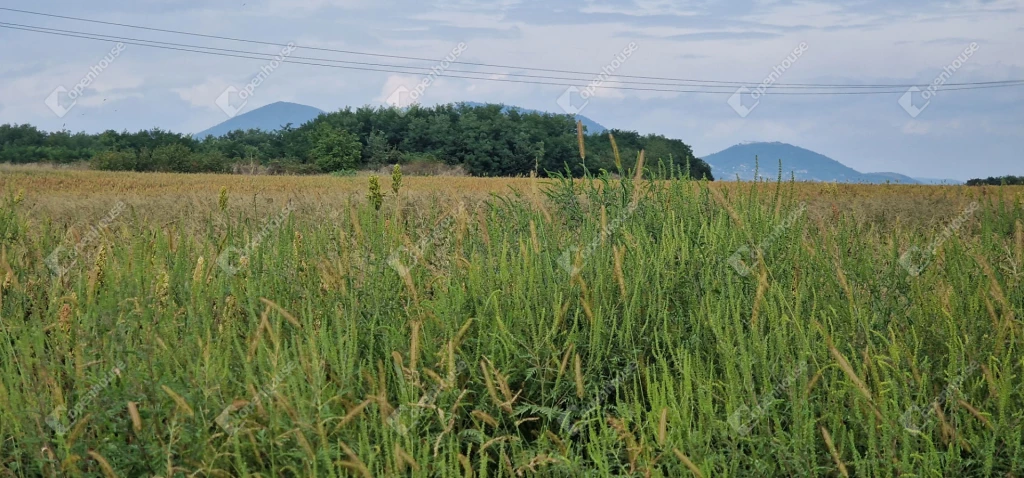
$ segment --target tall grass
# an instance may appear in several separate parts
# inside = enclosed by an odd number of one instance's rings
[[[985,196],[978,212],[951,236],[916,278],[900,265],[901,254],[912,246],[925,247],[953,218],[921,225],[903,216],[881,223],[835,207],[795,215],[804,186],[781,181],[720,190],[652,164],[643,176],[620,170],[621,178],[558,179],[534,190],[454,206],[452,198],[421,199],[399,211],[390,196],[379,210],[358,200],[341,213],[300,206],[275,228],[240,196],[221,201],[214,193],[182,223],[158,221],[127,211],[62,278],[53,276],[44,259],[60,245],[74,244],[103,211],[72,224],[43,221],[9,195],[0,210],[0,468],[5,476],[481,476],[752,476],[1024,476],[1024,354],[1020,353],[1024,308],[1020,198]],[[246,251],[232,275],[217,260],[229,246]],[[751,249],[744,277],[728,261],[743,245]],[[972,198],[951,197],[956,210]]]

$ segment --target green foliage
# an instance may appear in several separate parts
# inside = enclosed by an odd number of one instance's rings
[[[395,164],[392,171],[392,183],[391,188],[395,195],[398,196],[402,185],[402,173],[400,165]]]
[[[969,186],[992,185],[996,186],[1009,185],[1024,185],[1024,176],[1018,176],[1006,175],[1008,176],[994,177],[989,177],[985,179],[972,179],[965,183]]]
[[[352,476],[361,465],[369,476],[467,476],[463,462],[481,476],[690,476],[682,455],[706,476],[840,476],[837,460],[854,476],[1024,476],[1024,365],[1019,348],[1024,289],[1017,266],[1024,258],[1005,229],[1024,220],[1024,210],[998,200],[983,201],[973,219],[945,241],[936,261],[915,278],[901,267],[900,252],[929,243],[939,231],[897,220],[882,225],[848,213],[833,217],[824,200],[799,217],[794,185],[715,189],[704,182],[660,177],[635,183],[627,172],[623,179],[565,180],[545,212],[527,198],[499,195],[468,211],[446,197],[423,200],[412,215],[362,202],[341,215],[317,206],[282,212],[218,214],[215,200],[192,203],[172,225],[143,214],[126,214],[103,234],[108,253],[85,257],[60,279],[40,260],[83,227],[38,217],[38,208],[0,201],[0,233],[6,252],[0,271],[0,458],[14,476],[102,476],[98,454],[121,476]],[[236,268],[226,270],[213,258],[228,247],[247,248]],[[748,266],[744,276],[731,259],[740,249]],[[62,419],[62,408],[77,410],[75,423]]]
[[[366,146],[364,150],[364,161],[367,167],[371,169],[375,169],[388,164],[398,163],[402,156],[400,151],[394,146],[389,143],[384,133],[380,131],[374,131],[367,137]]]
[[[188,161],[179,169],[175,172],[192,173],[203,173],[207,172],[214,173],[220,173],[229,171],[229,163],[222,153],[216,151],[200,151],[192,154],[188,157]]]
[[[91,164],[95,169],[104,170],[140,171],[145,172],[150,171],[184,173],[211,173],[226,172],[229,166],[223,155],[216,151],[207,151],[193,152],[183,145],[174,144],[156,148],[152,152],[144,148],[134,153],[129,150],[121,151],[103,151],[94,156]]]
[[[3,124],[0,128],[0,163],[6,162],[13,163],[53,162],[64,163],[87,160],[91,158],[96,147],[96,136],[80,133],[72,134],[67,131],[60,131],[49,133],[41,131],[31,125]]]
[[[361,154],[362,147],[357,137],[346,131],[336,129],[325,123],[319,123],[313,133],[313,146],[311,150],[311,156],[319,169],[324,172],[330,172],[356,168]]]
[[[367,199],[374,208],[374,209],[379,211],[382,207],[384,195],[380,186],[379,177],[375,175],[371,175],[369,178],[369,182]]]
[[[691,178],[714,180],[710,166],[702,160],[694,156],[691,147],[680,141],[653,134],[643,136],[635,132],[612,129],[609,133],[613,135],[625,168],[632,168],[635,164],[639,151],[644,150],[647,164],[653,166],[660,164],[684,173],[688,171]],[[613,148],[606,134],[600,135],[588,135],[587,140],[587,161],[592,170],[604,169],[608,171],[618,171]]]
[[[186,172],[193,153],[189,147],[179,143],[176,143],[158,147],[152,151],[149,156],[149,163],[145,170],[164,172]]]
[[[194,138],[157,129],[134,132],[106,131],[97,135],[41,132],[28,125],[0,125],[0,161],[22,162],[83,160],[105,151],[127,151],[137,156],[132,171],[216,172],[230,170],[233,163],[262,164],[275,174],[305,174],[361,169],[375,170],[386,165],[422,160],[441,161],[476,176],[526,176],[536,169],[542,177],[553,171],[579,177],[585,172],[578,153],[575,120],[569,115],[526,113],[496,105],[449,104],[430,107],[413,107],[402,114],[394,108],[347,108],[324,115],[297,127],[286,125],[279,131],[237,130],[220,137]],[[690,177],[712,179],[709,166],[694,156],[689,146],[679,140],[615,130],[628,169],[641,149],[646,150],[649,164],[664,164],[681,172],[689,166]],[[618,172],[605,134],[587,134],[587,165],[591,171],[604,170]]]
[[[94,169],[108,171],[133,171],[137,169],[138,165],[138,158],[136,153],[125,151],[110,150],[100,152],[93,156],[91,160],[91,167]]]

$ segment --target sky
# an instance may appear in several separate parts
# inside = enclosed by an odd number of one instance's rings
[[[0,28],[0,123],[32,124],[46,130],[96,131],[158,128],[194,134],[231,117],[280,100],[300,103],[326,110],[409,101],[418,84],[428,83],[416,100],[423,105],[463,101],[500,103],[556,113],[578,112],[608,127],[664,135],[690,143],[699,158],[745,141],[782,141],[822,153],[862,172],[895,172],[915,177],[963,179],[1009,174],[1024,175],[1024,86],[954,91],[956,83],[1024,80],[1024,0],[960,1],[861,0],[856,2],[671,0],[541,1],[236,0],[231,3],[170,0],[9,1],[0,6],[94,20],[266,42],[254,44],[0,11],[0,22],[112,36],[123,44]],[[614,75],[717,81],[717,94],[615,89],[624,81],[664,83],[668,80],[637,79]],[[280,63],[134,45],[126,39],[141,39],[279,55]],[[787,84],[896,85],[883,95],[787,95],[783,92],[823,91],[787,88]],[[296,57],[419,67],[404,74],[304,65]],[[445,77],[451,70],[486,71],[476,77],[556,83],[551,85]],[[428,59],[419,61],[326,51],[314,48]],[[580,75],[524,70],[517,67],[584,72]],[[568,80],[514,77],[510,74],[572,77]],[[932,90],[909,91],[906,85],[927,85],[943,83]],[[685,86],[633,85],[640,88],[686,90]],[[485,68],[464,63],[483,63],[502,66]],[[737,91],[738,83],[750,84],[752,89]],[[754,85],[771,85],[761,93]]]

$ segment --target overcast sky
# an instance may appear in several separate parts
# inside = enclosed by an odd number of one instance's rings
[[[240,0],[232,3],[164,0],[11,2],[0,6],[113,22],[298,45],[289,55],[430,67],[430,63],[310,50],[317,47],[442,60],[464,42],[458,61],[590,72],[597,78],[632,42],[636,45],[614,74],[760,83],[780,71],[775,83],[874,84],[930,84],[947,69],[950,83],[1024,80],[1024,0],[964,1],[861,0],[856,2],[778,1],[538,1]],[[820,152],[863,172],[890,171],[920,177],[964,179],[981,176],[1024,173],[1024,87],[953,91],[946,85],[928,99],[913,91],[909,105],[901,104],[902,93],[873,96],[785,96],[775,87],[755,101],[751,93],[742,94],[738,105],[729,103],[731,90],[719,95],[598,89],[588,104],[574,92],[568,106],[608,127],[657,133],[684,140],[701,157],[742,141],[783,141]],[[0,29],[0,123],[30,123],[47,130],[98,131],[157,127],[187,133],[196,133],[228,118],[216,100],[231,85],[242,90],[268,61],[231,58],[129,45],[113,56],[114,43]],[[412,90],[424,76],[318,67],[284,62],[258,86],[241,113],[275,101],[292,101],[331,111],[347,106],[383,105],[400,86]],[[464,101],[493,102],[562,113],[566,87],[448,78],[440,78],[427,87],[419,101],[424,104]],[[109,35],[278,54],[281,48],[131,29],[0,11],[0,21]],[[59,118],[47,100],[59,86],[72,91],[91,71],[99,71],[70,108],[66,98],[59,103],[68,113]],[[559,76],[555,73],[492,68],[496,72]],[[584,86],[587,81],[539,80]]]

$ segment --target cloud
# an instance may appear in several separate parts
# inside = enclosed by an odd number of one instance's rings
[[[719,31],[717,32],[702,32],[673,35],[665,38],[669,40],[688,41],[730,40],[740,40],[745,41],[771,39],[783,37],[783,35],[778,33],[760,32]]]
[[[924,45],[957,45],[959,46],[968,45],[971,43],[976,41],[976,38],[956,37],[950,38],[940,38],[928,40],[923,42],[919,42],[919,44]]]
[[[175,93],[192,107],[207,108],[216,108],[215,100],[231,83],[221,78],[214,78],[202,83],[180,88],[171,88],[171,91]]]
[[[78,102],[78,106],[87,107],[96,107],[110,105],[121,100],[125,100],[131,98],[142,99],[143,95],[140,93],[114,93],[116,94],[94,95],[87,95],[82,97]]]
[[[931,132],[931,128],[929,124],[925,122],[913,120],[910,120],[905,123],[902,129],[902,133],[910,135],[926,135]]]
[[[420,2],[408,0],[249,0],[212,7],[198,0],[121,2],[98,0],[87,4],[56,0],[40,10],[131,24],[319,48],[392,55],[385,57],[304,48],[295,55],[379,64],[367,68],[391,69],[388,64],[428,68],[436,63],[395,57],[441,59],[461,40],[469,45],[461,61],[579,72],[583,74],[460,65],[451,68],[486,72],[486,78],[513,79],[507,73],[570,77],[579,80],[534,80],[584,86],[631,40],[641,47],[616,74],[652,77],[759,82],[802,40],[809,44],[808,52],[778,81],[788,83],[906,84],[932,81],[972,40],[982,46],[951,82],[992,81],[1024,78],[1024,59],[1017,50],[1024,41],[1020,0],[890,0],[826,1],[594,0],[565,4],[534,0]],[[962,177],[964,155],[981,157],[969,174],[1022,174],[1018,151],[1024,149],[1024,87],[961,92],[941,90],[921,116],[912,120],[896,101],[900,93],[882,96],[766,96],[756,111],[741,119],[726,102],[727,96],[618,90],[600,88],[583,113],[607,126],[680,137],[704,155],[747,139],[780,140],[823,151],[857,169]],[[29,122],[51,130],[65,126],[90,131],[157,126],[190,132],[201,130],[225,119],[214,102],[227,85],[244,86],[265,62],[131,46],[88,90],[71,119],[56,118],[42,102],[56,86],[74,84],[111,48],[106,43],[0,29],[0,41],[19,48],[8,49],[0,66],[0,122]],[[285,99],[331,111],[345,106],[382,105],[397,85],[415,85],[422,76],[292,64],[284,66],[261,86],[246,109]],[[423,93],[422,104],[462,101],[497,102],[556,112],[563,87],[440,77]],[[10,21],[251,51],[274,52],[273,46],[76,23],[21,15]]]

